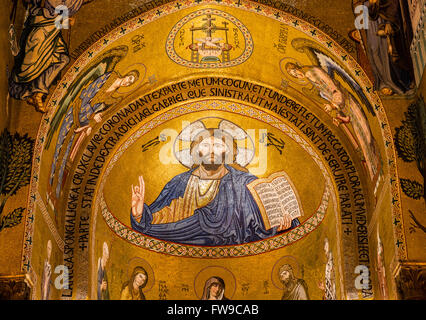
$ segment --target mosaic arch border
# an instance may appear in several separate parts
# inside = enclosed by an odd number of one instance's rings
[[[322,223],[329,205],[329,200],[331,196],[335,207],[337,203],[330,175],[320,158],[307,141],[302,138],[290,127],[278,118],[254,107],[224,100],[209,99],[177,106],[143,123],[126,141],[122,143],[108,163],[102,176],[98,192],[95,198],[95,210],[91,232],[95,235],[98,210],[102,213],[104,220],[113,233],[122,239],[138,247],[159,253],[164,253],[169,255],[202,258],[218,258],[239,257],[255,255],[278,249],[296,242],[315,230]],[[321,198],[321,202],[315,212],[301,225],[283,234],[268,239],[235,246],[220,246],[216,247],[185,245],[170,242],[150,237],[136,231],[125,225],[111,213],[103,197],[104,186],[111,171],[124,152],[140,138],[156,127],[183,115],[210,110],[230,112],[263,122],[279,130],[297,143],[309,154],[319,168],[325,180],[324,192]]]
[[[378,94],[373,92],[373,85],[363,70],[352,56],[343,49],[338,43],[325,33],[311,24],[283,11],[248,0],[240,0],[236,2],[232,0],[224,0],[219,3],[214,0],[187,0],[185,1],[175,1],[159,6],[136,17],[124,23],[97,41],[79,57],[67,71],[57,85],[47,102],[50,107],[48,114],[42,118],[37,137],[34,150],[34,155],[41,155],[44,149],[45,139],[51,119],[57,108],[57,103],[63,95],[62,88],[66,88],[76,77],[80,68],[85,66],[91,60],[92,56],[123,36],[165,15],[189,8],[211,4],[218,6],[235,8],[258,14],[290,26],[305,34],[309,38],[313,39],[333,53],[341,63],[348,66],[352,77],[358,80],[370,102],[374,105],[381,132],[387,158],[390,176],[390,188],[392,200],[392,218],[400,222],[394,225],[395,248],[398,258],[402,260],[407,260],[407,251],[403,223],[400,187],[398,183],[398,171],[396,159],[396,152],[392,134],[388,119],[382,103]],[[40,172],[41,156],[33,157],[32,173],[27,206],[27,213],[25,221],[24,244],[20,269],[24,272],[28,272],[31,266],[32,244],[35,221],[35,211],[37,203],[39,176]]]

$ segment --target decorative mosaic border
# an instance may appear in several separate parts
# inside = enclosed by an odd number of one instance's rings
[[[248,0],[187,0],[167,3],[126,22],[103,37],[95,43],[75,61],[62,78],[47,103],[51,107],[48,115],[43,117],[40,125],[34,150],[34,154],[39,156],[33,158],[32,175],[27,207],[28,211],[25,222],[24,245],[22,256],[21,269],[26,273],[30,268],[30,262],[32,251],[32,243],[35,219],[35,203],[39,179],[41,156],[44,147],[45,139],[52,118],[64,93],[64,89],[75,79],[81,69],[95,56],[103,50],[110,44],[127,34],[165,15],[201,5],[218,5],[240,9],[259,14],[295,28],[324,46],[338,58],[339,62],[349,66],[351,75],[356,78],[363,88],[364,92],[374,106],[381,131],[389,168],[392,200],[392,211],[394,222],[394,235],[396,240],[395,247],[398,259],[407,261],[407,251],[402,214],[400,190],[396,160],[396,152],[390,126],[382,103],[378,94],[373,92],[373,86],[365,73],[353,57],[349,54],[329,36],[314,26],[294,16],[271,7],[252,2]]]
[[[96,220],[99,208],[107,224],[116,235],[136,246],[156,252],[165,253],[171,255],[201,258],[219,258],[248,256],[263,253],[281,248],[301,239],[317,228],[323,220],[328,207],[332,184],[327,170],[319,157],[309,144],[296,133],[293,129],[277,118],[263,111],[237,103],[214,100],[206,100],[175,107],[145,123],[119,148],[108,164],[101,181],[99,190],[95,202],[95,213],[93,219]],[[219,111],[217,110],[230,112],[255,119],[266,123],[278,129],[298,143],[313,159],[320,169],[325,179],[325,189],[318,210],[302,224],[289,232],[272,238],[251,243],[233,246],[209,247],[204,247],[178,244],[152,238],[135,231],[118,220],[110,211],[103,196],[103,189],[110,173],[117,162],[129,147],[135,143],[141,137],[157,126],[183,115],[196,112],[207,111]],[[93,227],[92,234],[97,231]]]
[[[151,238],[140,233],[136,232],[124,225],[113,216],[109,210],[102,196],[99,201],[104,219],[109,227],[114,232],[121,238],[139,247],[159,253],[163,253],[175,256],[198,258],[218,258],[241,257],[255,255],[263,253],[281,248],[301,239],[316,229],[324,218],[328,205],[330,194],[329,188],[326,188],[326,192],[324,193],[321,205],[314,215],[312,216],[300,226],[283,235],[275,237],[265,240],[236,246],[226,247],[200,247],[177,244]]]
[[[166,52],[170,59],[178,64],[188,67],[195,68],[221,68],[232,67],[241,64],[249,59],[253,51],[253,40],[247,28],[237,19],[228,13],[215,9],[204,9],[192,13],[186,16],[175,25],[170,32],[166,42]],[[244,35],[245,43],[245,50],[241,56],[228,62],[212,63],[197,63],[188,61],[179,56],[174,49],[174,43],[175,37],[182,26],[192,19],[205,14],[212,14],[224,17],[225,18],[235,24]]]

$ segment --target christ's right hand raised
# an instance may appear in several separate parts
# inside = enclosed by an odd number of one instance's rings
[[[135,188],[132,184],[132,210],[131,210],[133,218],[138,222],[140,222],[143,212],[144,204],[145,184],[142,176],[140,176],[139,179],[139,186],[135,186]]]

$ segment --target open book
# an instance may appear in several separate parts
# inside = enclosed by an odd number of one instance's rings
[[[280,225],[280,221],[284,213],[289,214],[292,220],[303,215],[303,213],[296,190],[285,172],[273,173],[270,177],[255,180],[249,184],[247,186],[258,206],[262,215],[265,226],[267,230]]]

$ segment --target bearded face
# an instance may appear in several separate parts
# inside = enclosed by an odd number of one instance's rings
[[[199,158],[203,164],[220,164],[224,163],[227,149],[225,143],[221,140],[214,137],[209,138],[205,139],[199,144],[198,150],[198,154]]]
[[[198,138],[199,142],[195,145],[192,151],[192,155],[194,160],[194,163],[200,165],[208,169],[211,167],[218,167],[223,164],[232,163],[233,159],[233,150],[228,146],[231,145],[232,147],[232,138],[229,137],[220,133],[220,131],[216,131],[212,134],[208,131],[207,131]]]
[[[283,284],[287,285],[291,280],[291,276],[290,272],[286,271],[283,271],[280,275],[280,279]]]
[[[284,287],[292,287],[290,286],[294,283],[295,279],[292,268],[290,266],[286,265],[282,267],[279,273],[279,277],[281,282],[283,283]]]

